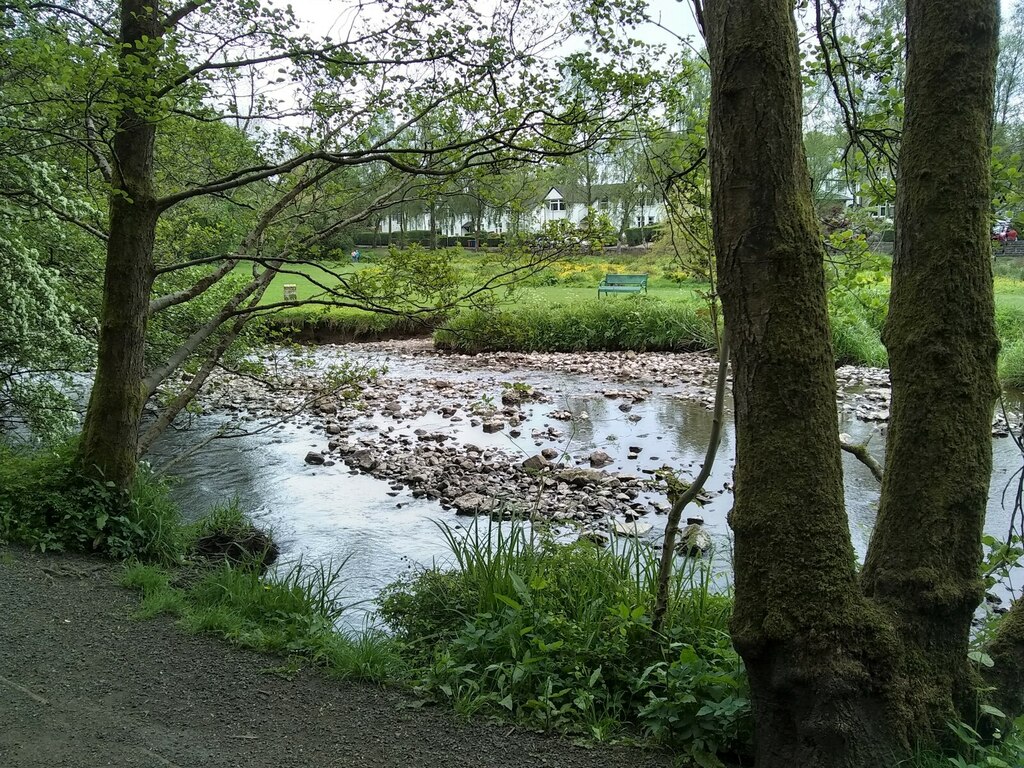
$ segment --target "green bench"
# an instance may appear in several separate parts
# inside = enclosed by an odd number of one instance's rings
[[[599,297],[604,293],[637,293],[641,291],[647,292],[648,274],[607,274],[597,288]]]

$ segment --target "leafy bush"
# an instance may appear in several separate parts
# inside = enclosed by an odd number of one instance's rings
[[[655,297],[639,296],[544,306],[522,305],[494,312],[475,310],[462,313],[435,334],[435,344],[441,348],[470,352],[493,351],[591,351],[596,350],[689,351],[709,349],[715,347],[715,337],[706,306],[699,302],[666,302]]]
[[[178,510],[169,497],[165,486],[142,467],[130,494],[119,491],[112,484],[82,476],[74,464],[74,446],[67,445],[55,451],[39,453],[18,452],[0,447],[0,539],[25,544],[43,551],[94,551],[116,559],[138,558],[168,561],[179,559],[181,550],[181,529]]]
[[[380,615],[393,630],[418,670],[418,690],[425,696],[449,700],[463,713],[486,711],[542,727],[606,738],[630,730],[698,756],[747,751],[751,727],[746,680],[740,659],[730,645],[727,629],[731,599],[712,590],[708,565],[688,560],[673,576],[670,606],[663,634],[651,630],[656,589],[657,557],[650,549],[639,547],[601,549],[584,541],[567,546],[528,534],[521,526],[491,526],[482,534],[480,522],[464,539],[444,528],[456,564],[453,571],[427,570],[389,586],[380,597]]]
[[[627,245],[634,247],[657,240],[661,236],[662,230],[661,225],[650,225],[640,228],[630,228],[625,230],[623,234],[626,235]]]

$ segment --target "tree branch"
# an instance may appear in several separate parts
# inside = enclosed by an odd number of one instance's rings
[[[151,316],[169,307],[181,304],[199,296],[219,281],[233,270],[238,261],[237,259],[229,259],[214,271],[199,280],[190,288],[154,299],[150,303],[148,312]]]
[[[866,444],[854,444],[850,436],[844,433],[839,436],[839,440],[841,449],[851,454],[867,467],[878,482],[881,483],[883,479],[883,468],[879,463],[869,452]]]
[[[727,331],[722,334],[721,346],[719,350],[719,366],[716,389],[714,412],[711,432],[705,458],[700,471],[692,483],[673,503],[668,516],[659,566],[658,589],[653,618],[652,629],[656,632],[660,631],[668,605],[668,590],[672,565],[675,555],[675,541],[682,513],[686,506],[698,496],[711,473],[721,439],[728,367],[729,363],[729,346]]]

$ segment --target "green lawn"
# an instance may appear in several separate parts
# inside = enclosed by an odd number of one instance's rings
[[[635,259],[625,263],[616,263],[593,258],[566,267],[555,265],[518,289],[505,304],[510,307],[541,310],[572,305],[604,304],[611,311],[615,302],[628,302],[633,294],[604,294],[599,299],[596,288],[605,272],[651,273],[648,295],[668,302],[692,303],[703,286],[696,284],[680,284],[667,278],[668,267],[649,258]],[[280,320],[295,324],[313,322],[331,327],[352,329],[356,335],[394,330],[408,331],[409,322],[352,308],[311,305],[286,309],[276,314]],[[1004,343],[1013,342],[1017,336],[1024,338],[1024,282],[1016,274],[1000,274],[995,280],[996,304]],[[312,280],[329,285],[336,283],[336,278],[316,266],[303,265],[294,270],[303,274],[285,274],[276,276],[263,299],[264,304],[283,301],[285,284],[295,285],[298,299],[307,299],[322,291]],[[349,263],[331,264],[326,267],[342,274],[350,274],[372,266],[374,256],[381,252],[364,251],[365,261],[355,264]],[[472,274],[480,257],[467,252],[459,264]],[[554,285],[542,284],[560,278],[565,281]],[[248,271],[248,265],[241,265],[239,271]]]
[[[509,304],[543,306],[562,305],[597,299],[597,285],[603,272],[610,271],[646,273],[645,264],[623,265],[591,260],[591,267],[586,276],[576,275],[572,284],[548,285],[523,285],[509,300]],[[275,276],[261,303],[268,304],[284,301],[284,285],[295,285],[298,300],[308,299],[323,291],[314,281],[327,285],[337,284],[337,278],[323,269],[310,265],[295,266],[294,271],[302,274],[280,274]],[[309,306],[284,309],[277,314],[282,320],[293,321],[312,319],[336,323],[346,323],[362,319],[369,320],[369,314],[361,310],[344,307]],[[689,300],[695,297],[696,285],[683,285],[654,275],[649,283],[648,294],[664,300]],[[368,259],[357,264],[347,263],[324,264],[326,268],[340,274],[349,274],[373,266],[374,252],[364,251],[364,257]],[[604,294],[600,300],[610,302],[627,300],[631,294]],[[468,253],[461,266],[472,273],[476,259]],[[248,274],[249,266],[243,263],[236,270],[241,274]]]

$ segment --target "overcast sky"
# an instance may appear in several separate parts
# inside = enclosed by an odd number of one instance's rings
[[[700,42],[692,4],[687,0],[648,0],[649,15],[658,25],[649,24],[640,29],[640,36],[648,42],[665,44],[670,47],[681,44],[677,37],[690,38],[699,46]],[[310,31],[316,34],[326,34],[333,31],[337,25],[346,23],[343,8],[351,8],[351,4],[342,0],[294,0],[293,5],[299,17],[310,21]],[[1015,0],[1000,0],[1003,15],[1006,19],[1011,12]]]

